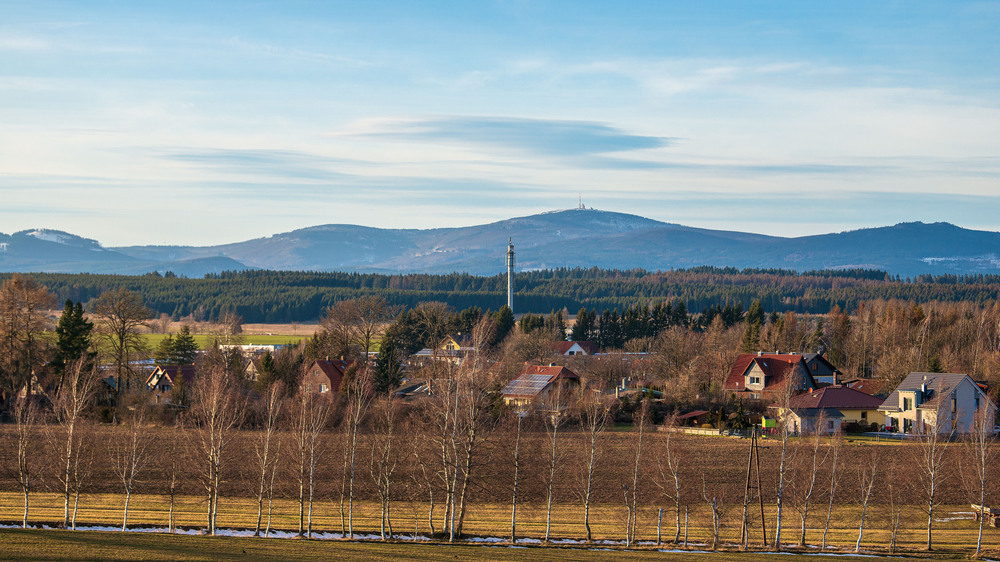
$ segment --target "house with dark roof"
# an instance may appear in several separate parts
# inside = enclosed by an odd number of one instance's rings
[[[931,431],[948,434],[962,434],[972,432],[977,416],[987,416],[989,429],[993,430],[997,406],[986,394],[982,387],[966,374],[912,372],[897,386],[878,409],[886,415],[886,425],[905,433],[919,433]]]
[[[194,365],[182,365],[180,366],[156,366],[146,380],[146,386],[152,393],[151,401],[155,404],[171,404],[172,392],[179,381],[190,390],[195,381],[196,370]]]
[[[821,353],[803,353],[802,357],[809,372],[815,382],[819,385],[827,384],[830,385],[835,385],[840,383],[841,375],[840,371]]]
[[[315,360],[306,370],[302,378],[300,388],[302,392],[319,395],[329,400],[333,399],[334,394],[340,391],[345,372],[353,362],[340,359],[336,360]]]
[[[878,409],[882,403],[881,399],[841,385],[828,386],[789,398],[787,403],[773,403],[771,408],[777,411],[779,419],[789,424],[793,433],[832,433],[845,424],[851,423],[867,426],[874,424],[881,427],[885,422],[885,417]]]
[[[506,404],[520,406],[544,402],[555,393],[561,392],[567,394],[579,389],[580,381],[579,376],[566,367],[553,365],[547,366],[527,365],[518,376],[504,387],[501,392]]]
[[[592,356],[599,353],[599,349],[596,343],[592,341],[559,341],[552,344],[552,351],[560,355],[567,356]]]
[[[758,352],[754,354],[746,353],[738,355],[722,389],[734,398],[762,399],[773,401],[787,394],[795,395],[816,389],[817,385],[809,371],[803,356],[799,354],[788,354]]]

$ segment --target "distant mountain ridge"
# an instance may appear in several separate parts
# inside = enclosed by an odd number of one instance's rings
[[[320,225],[231,244],[211,246],[150,246],[104,247],[97,242],[57,230],[40,229],[0,235],[0,271],[135,274],[157,271],[196,277],[225,270],[258,269],[374,272],[385,273],[449,273],[457,271],[491,276],[503,271],[507,239],[514,240],[518,270],[569,267],[663,270],[704,265],[804,270],[858,268],[880,269],[898,275],[1000,273],[1000,233],[965,229],[946,223],[908,223],[836,233],[790,238],[689,227],[622,213],[573,208],[467,227],[424,229],[387,229],[341,224]]]

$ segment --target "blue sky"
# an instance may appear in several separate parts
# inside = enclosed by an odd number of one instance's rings
[[[575,206],[580,195],[586,205],[680,224],[793,236],[920,220],[947,221],[970,228],[1000,229],[1000,2],[533,2],[59,2],[6,0],[0,11],[0,232],[42,227],[66,230],[110,244],[221,244],[328,222],[411,228],[469,225]]]

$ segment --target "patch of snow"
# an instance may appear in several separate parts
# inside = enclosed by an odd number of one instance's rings
[[[42,229],[38,229],[27,233],[28,236],[31,236],[37,239],[46,241],[64,244],[70,239],[66,234],[59,232]]]

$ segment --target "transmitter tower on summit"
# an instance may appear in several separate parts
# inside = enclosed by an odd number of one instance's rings
[[[512,243],[512,239],[509,239],[506,262],[507,266],[507,305],[513,314],[513,300],[514,286],[513,281],[515,261],[515,256],[514,247]]]

